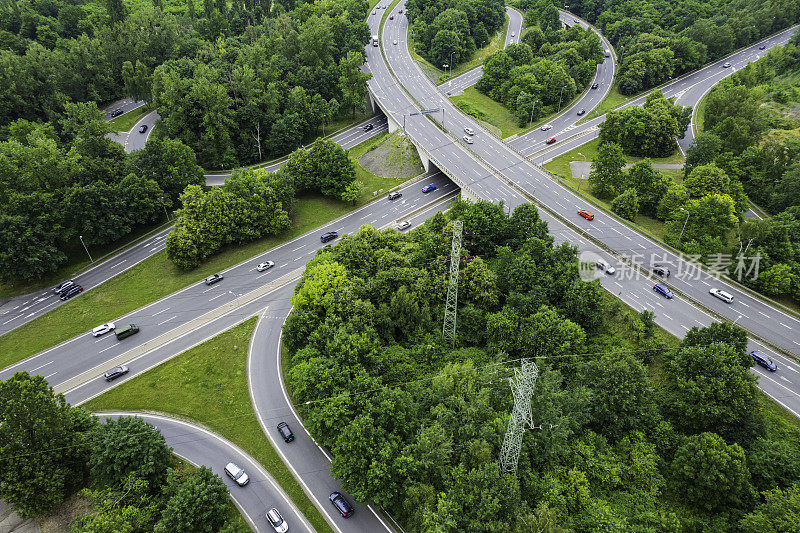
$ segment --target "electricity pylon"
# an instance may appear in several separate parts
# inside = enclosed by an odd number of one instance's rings
[[[537,366],[531,360],[524,360],[520,369],[515,369],[515,377],[509,379],[514,400],[514,405],[508,427],[502,445],[499,458],[500,473],[516,473],[517,469],[523,435],[527,428],[533,428],[531,401],[538,372]]]
[[[463,221],[455,220],[453,226],[453,237],[451,249],[450,272],[442,335],[445,342],[449,342],[454,346],[455,342],[458,282],[463,225]]]

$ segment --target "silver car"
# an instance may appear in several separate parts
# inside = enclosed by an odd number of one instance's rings
[[[406,220],[401,222],[394,227],[398,231],[402,231],[410,227],[411,223],[410,222]]]
[[[277,510],[278,509],[272,508],[266,513],[266,517],[268,521],[273,528],[277,533],[286,533],[288,530],[288,525]]]
[[[98,337],[115,329],[115,324],[112,322],[110,322],[96,327],[92,329],[92,334],[94,337]]]
[[[249,482],[249,478],[247,474],[239,467],[235,463],[229,462],[225,467],[225,473],[240,486],[244,486]]]
[[[474,142],[472,138],[470,136],[466,135],[463,138],[464,141],[468,144],[473,144]]]
[[[547,131],[551,129],[552,127],[552,125],[550,124],[546,124],[541,127],[541,131]]]
[[[274,266],[274,262],[270,261],[266,261],[259,264],[256,268],[258,272],[262,272]]]

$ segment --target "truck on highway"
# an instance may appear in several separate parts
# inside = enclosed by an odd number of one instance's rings
[[[378,47],[379,45],[379,39],[378,35],[373,35],[372,38],[372,44],[374,47]]]

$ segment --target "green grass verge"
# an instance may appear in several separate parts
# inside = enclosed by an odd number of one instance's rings
[[[333,532],[320,512],[307,496],[264,434],[252,408],[247,381],[247,352],[256,319],[252,318],[245,322],[112,389],[83,406],[92,411],[115,410],[160,412],[196,422],[233,442],[253,457],[272,475],[318,532]]]
[[[149,106],[145,105],[125,113],[108,122],[114,129],[114,131],[121,132],[128,132],[140,119],[151,111]]]
[[[707,101],[707,97],[711,91],[706,93],[698,104],[694,112],[695,115],[694,120],[696,128],[696,132],[699,133],[703,131],[704,129],[705,109]]]
[[[38,318],[0,337],[0,369],[85,332],[97,325],[130,312],[198,281],[211,274],[231,267],[307,232],[341,216],[375,199],[371,192],[390,189],[403,181],[395,178],[382,178],[359,168],[359,177],[365,184],[360,202],[355,206],[319,195],[307,195],[299,199],[296,211],[292,219],[292,227],[281,235],[264,238],[242,246],[230,247],[212,257],[197,269],[187,272],[178,269],[167,257],[163,250],[123,273]]]
[[[506,108],[501,104],[481,93],[474,86],[465,90],[462,94],[451,97],[451,100],[464,112],[483,122],[487,123],[498,129],[502,138],[517,134],[525,130],[518,126],[516,117]]]
[[[600,116],[617,107],[624,104],[632,99],[634,97],[623,96],[618,89],[618,83],[615,82],[608,94],[597,107],[576,123],[581,124],[596,117]]]

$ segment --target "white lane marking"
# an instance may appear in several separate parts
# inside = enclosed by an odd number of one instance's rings
[[[748,308],[750,307],[749,305],[741,301],[738,301],[738,303]]]
[[[170,309],[170,307],[167,307],[157,312],[150,316],[155,316],[164,312]]]
[[[157,325],[161,325],[174,319],[177,318],[177,315],[174,316],[163,321],[157,324]]]
[[[53,363],[55,361],[49,361],[49,362],[42,365],[36,368],[30,370],[29,373],[33,374],[32,373]]]
[[[789,329],[793,329],[790,326],[782,322],[778,322],[781,323],[779,324]]]
[[[102,353],[118,345],[115,344],[113,345],[98,352],[98,353]]]
[[[202,292],[205,293],[209,291],[214,289],[215,287],[216,286],[212,286]]]
[[[292,252],[295,252],[305,247],[305,245],[302,245],[292,250]]]
[[[767,318],[770,318],[769,315],[766,314],[760,311],[758,311],[761,315]]]
[[[216,296],[212,297],[209,301],[210,302],[228,293],[221,293]]]
[[[125,260],[123,260],[119,262],[114,265],[110,266],[109,269],[112,269],[126,262],[127,260],[123,259]]]
[[[18,319],[16,318],[21,318],[22,315],[18,315],[13,318],[5,322],[3,322],[3,325],[7,324],[12,321]]]
[[[286,263],[282,265],[281,264],[279,268],[282,268],[288,266],[288,263]]]
[[[46,380],[50,378],[58,373],[58,371],[55,372],[46,376],[44,376],[45,381]]]
[[[663,316],[670,320],[673,320],[672,317],[671,317],[665,313],[662,313]]]

